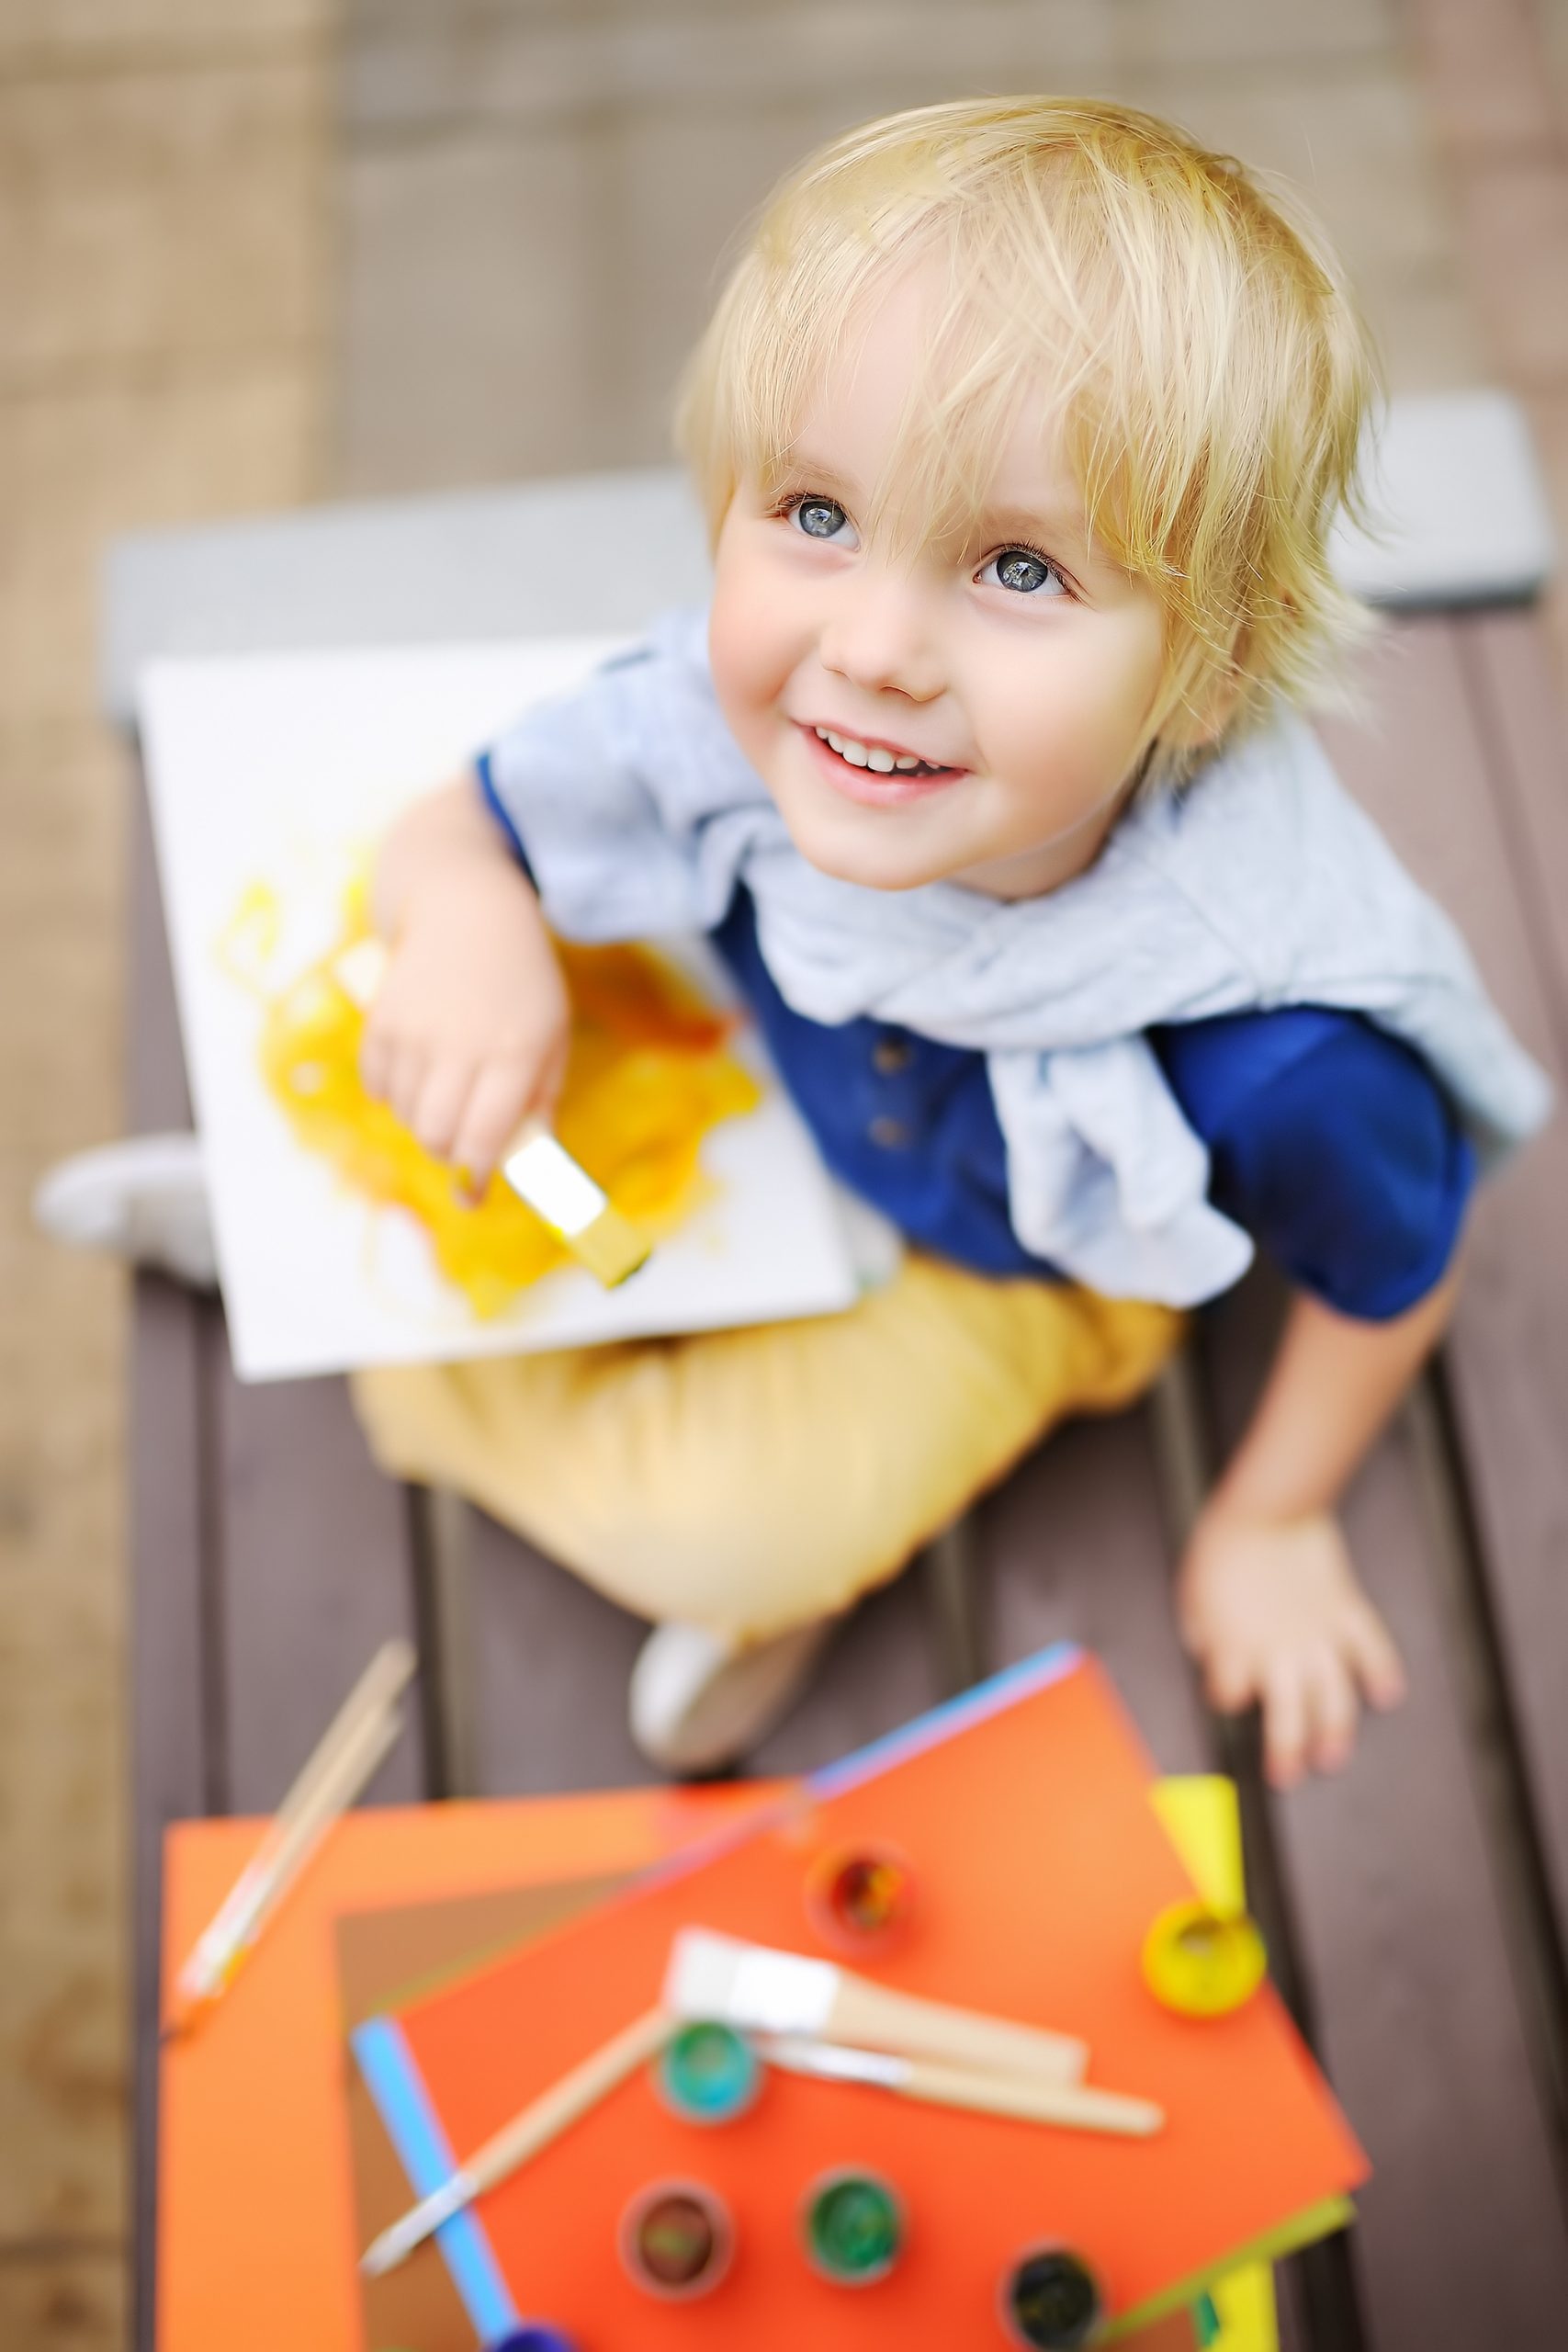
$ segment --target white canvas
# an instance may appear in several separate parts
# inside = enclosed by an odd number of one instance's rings
[[[499,645],[379,650],[158,663],[144,673],[139,702],[163,889],[193,1103],[205,1150],[231,1346],[239,1376],[255,1381],[381,1363],[509,1353],[833,1312],[852,1304],[857,1285],[830,1179],[749,1027],[734,1046],[765,1087],[761,1108],[717,1126],[703,1148],[714,1192],[626,1285],[608,1293],[575,1266],[545,1278],[500,1317],[482,1321],[434,1272],[420,1227],[398,1212],[373,1210],[297,1142],[257,1069],[261,1007],[222,967],[218,945],[247,887],[267,881],[284,888],[290,929],[282,960],[306,960],[330,944],[341,882],[354,853],[376,839],[404,803],[454,774],[529,703],[572,685],[618,641],[571,639]],[[705,985],[723,992],[716,963],[701,942],[681,951],[705,958]]]

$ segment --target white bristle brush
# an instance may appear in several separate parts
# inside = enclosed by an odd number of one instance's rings
[[[888,1990],[832,1963],[746,1942],[701,1928],[686,1928],[674,1938],[664,1989],[664,2005],[681,2018],[719,2020],[744,2032],[795,2035],[1058,2084],[1081,2082],[1089,2053],[1083,2041],[1032,2026]]]

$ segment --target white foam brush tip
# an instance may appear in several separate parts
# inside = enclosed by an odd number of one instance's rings
[[[1083,2041],[1020,2021],[988,2016],[895,1991],[823,1961],[748,1943],[702,1928],[679,1930],[674,1939],[664,1988],[665,2006],[678,2017],[719,2020],[744,2031],[821,2036],[825,2040],[1023,2074],[1055,2082],[1079,2082],[1087,2067],[1088,2051]]]
[[[840,1972],[829,1963],[756,1946],[704,1928],[688,1928],[675,1935],[665,1986],[665,2006],[681,2018],[719,2020],[745,2030],[783,2033],[817,2031],[825,2026],[839,1989]]]

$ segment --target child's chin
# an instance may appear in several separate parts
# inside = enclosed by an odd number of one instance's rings
[[[858,813],[847,822],[800,820],[786,808],[784,812],[795,844],[809,864],[834,878],[881,891],[900,891],[919,888],[941,878],[952,869],[949,862],[933,854],[929,845],[919,845],[911,837],[913,828],[900,822],[899,814]]]
[[[946,866],[917,856],[900,845],[848,843],[840,840],[797,840],[796,844],[808,863],[831,877],[874,890],[895,892],[917,888],[942,877]]]

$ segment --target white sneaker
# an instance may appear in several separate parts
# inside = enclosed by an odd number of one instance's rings
[[[634,1668],[628,1690],[631,1735],[645,1756],[662,1770],[677,1776],[710,1771],[732,1763],[761,1740],[801,1692],[837,1621],[816,1620],[772,1639],[745,1646],[698,1625],[670,1621],[656,1627],[646,1640]]]
[[[200,1142],[193,1133],[138,1136],[58,1162],[39,1182],[31,1202],[35,1222],[51,1237],[70,1246],[105,1250],[134,1263],[164,1270],[196,1288],[215,1286],[217,1268]]]

